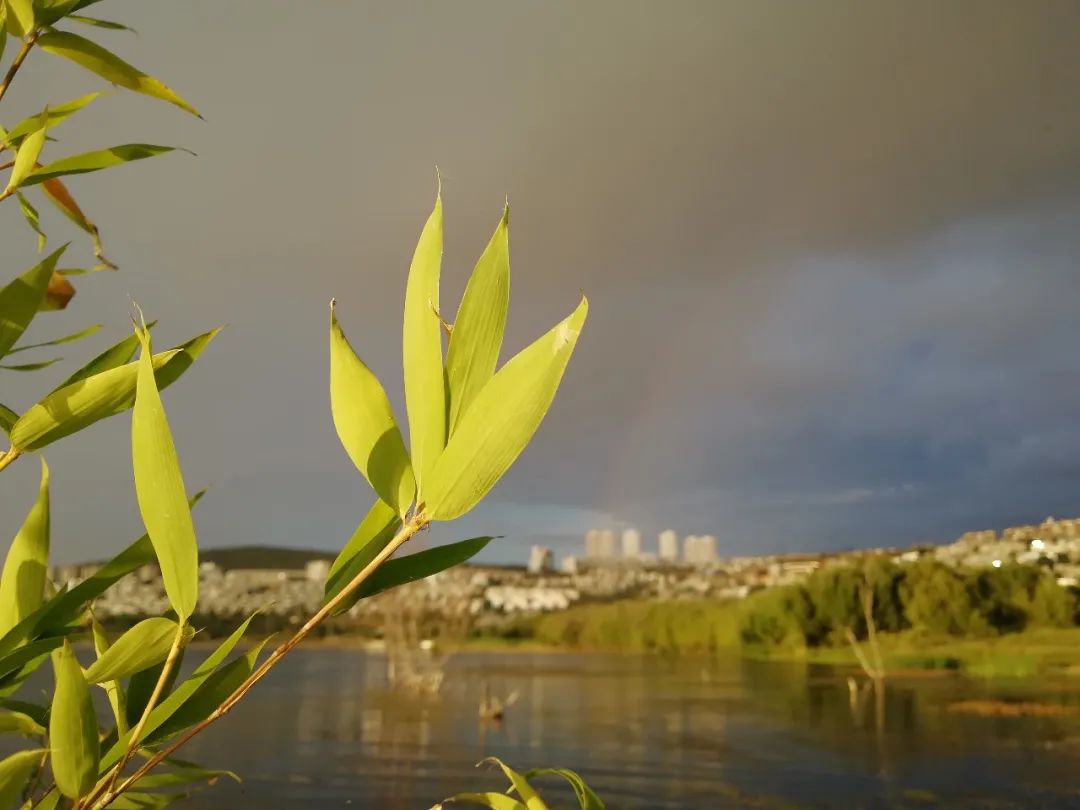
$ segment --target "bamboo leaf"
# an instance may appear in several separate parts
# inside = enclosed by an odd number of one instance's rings
[[[8,354],[13,354],[32,349],[61,345],[75,342],[94,334],[102,328],[102,324],[96,324],[79,331],[62,337],[34,344],[19,346],[11,350]]]
[[[528,810],[547,810],[546,805],[524,777],[499,759],[495,757],[489,757],[481,762],[486,763],[494,763],[499,767],[511,782],[512,787],[518,794]]]
[[[40,311],[52,311],[64,309],[76,292],[72,284],[63,276],[55,271],[50,278],[46,290],[45,298],[40,307]]]
[[[42,605],[47,572],[50,536],[49,469],[42,457],[40,482],[37,498],[12,543],[8,552],[0,580],[0,634],[6,633]]]
[[[436,199],[434,208],[423,229],[412,260],[407,283],[404,313],[403,348],[404,384],[408,418],[413,472],[420,492],[417,499],[424,498],[424,482],[446,445],[446,388],[443,363],[441,320],[439,314],[439,285],[443,240],[443,212],[440,192]]]
[[[89,173],[109,168],[129,162],[140,160],[176,151],[176,147],[145,144],[124,144],[105,149],[82,153],[55,161],[31,172],[20,183],[21,187],[31,186],[65,176]]]
[[[394,587],[416,581],[463,563],[481,551],[494,538],[490,537],[480,537],[444,545],[405,556],[391,559],[380,566],[357,590],[356,595],[358,599],[366,598]]]
[[[39,116],[38,128],[27,134],[19,145],[9,179],[4,194],[10,194],[25,183],[37,165],[38,159],[44,146],[46,134],[47,110]]]
[[[451,520],[469,511],[488,493],[528,444],[549,409],[586,319],[588,308],[587,299],[583,299],[571,315],[513,358],[489,380],[464,415],[432,474],[424,495],[430,519]]]
[[[381,500],[377,500],[331,566],[324,589],[324,604],[337,595],[359,572],[363,570],[390,541],[401,525],[401,520],[391,508]],[[335,609],[334,615],[346,612],[360,597],[354,594]]]
[[[160,726],[168,720],[191,699],[219,668],[243,636],[255,614],[249,617],[204,660],[194,671],[151,711],[143,730],[143,740],[148,740]],[[129,741],[130,733],[122,736],[109,750],[102,759],[102,768],[106,770],[112,767],[120,759]]]
[[[129,363],[77,381],[49,394],[20,417],[10,433],[12,446],[22,451],[38,450],[61,438],[76,432],[100,420],[127,410],[134,404],[138,370],[138,363]],[[220,331],[215,329],[188,341],[180,346],[155,355],[153,361],[158,389],[163,390],[185,372]]]
[[[44,113],[29,117],[21,121],[8,132],[4,144],[17,146],[21,140],[33,132],[41,128],[43,114],[46,118],[46,128],[53,129],[102,95],[100,92],[93,92],[67,102],[47,108]]]
[[[3,57],[8,37],[8,27],[7,23],[8,13],[6,0],[0,0],[0,60]]]
[[[121,683],[117,680],[111,680],[100,684],[107,695],[118,733],[125,733],[128,728],[126,717],[126,696]],[[104,629],[95,617],[91,619],[91,628],[97,662],[107,653],[111,646]]]
[[[136,493],[140,512],[159,561],[166,593],[181,622],[185,622],[195,610],[198,594],[198,552],[195,532],[178,458],[156,381],[152,360],[150,332],[143,327],[140,331],[141,355],[138,365],[137,393],[132,416],[132,452]]]
[[[78,0],[35,0],[37,8],[38,26],[45,26],[51,25],[67,17],[70,12],[73,11],[78,3]]]
[[[516,799],[503,793],[491,792],[483,793],[461,793],[444,800],[442,804],[437,805],[431,810],[441,810],[442,806],[447,803],[470,804],[486,807],[492,810],[527,810],[526,806]]]
[[[167,657],[177,632],[178,624],[168,618],[156,617],[141,621],[125,633],[114,643],[86,670],[85,677],[89,683],[100,683],[127,677],[164,661]]]
[[[134,357],[139,345],[137,336],[133,333],[107,349],[71,375],[57,387],[55,391],[79,381],[130,362]],[[147,329],[151,329],[158,323],[154,321],[147,325]]]
[[[34,10],[32,0],[4,0],[7,8],[7,30],[13,37],[24,38],[34,29],[35,23]]]
[[[6,434],[10,434],[11,429],[18,419],[18,415],[5,405],[0,404],[0,429]]]
[[[22,750],[0,761],[0,807],[10,808],[21,798],[22,792],[30,780],[31,775],[42,759],[45,750]]]
[[[242,781],[236,773],[227,770],[209,769],[188,763],[181,763],[174,760],[166,760],[165,764],[169,766],[170,770],[163,772],[156,772],[143,777],[139,781],[139,786],[143,788],[151,788],[170,787],[201,782],[208,782],[212,783],[223,777],[230,779],[238,783]]]
[[[40,219],[38,211],[34,208],[22,193],[18,191],[17,196],[21,213],[31,229],[35,232],[38,238],[38,252],[41,253],[45,248],[47,241],[47,237],[40,226]]]
[[[41,188],[46,197],[71,221],[91,236],[93,252],[100,264],[94,269],[117,269],[117,266],[104,256],[99,230],[95,224],[87,218],[63,182],[58,179],[43,181]]]
[[[63,358],[58,357],[47,360],[28,363],[11,365],[5,364],[0,364],[0,368],[11,371],[27,372],[40,370],[61,361]]]
[[[23,333],[39,309],[44,298],[46,290],[56,264],[66,246],[55,251],[40,262],[0,290],[0,357],[5,356]]]
[[[28,715],[17,711],[0,711],[0,733],[7,733],[16,732],[24,735],[43,736],[46,732],[45,728]],[[0,807],[5,806],[0,802]]]
[[[330,395],[332,416],[340,441],[353,462],[375,490],[379,497],[402,515],[408,510],[415,493],[415,483],[408,455],[385,391],[376,377],[354,352],[339,325],[332,300],[330,334]]]
[[[131,676],[128,682],[126,721],[129,726],[137,725],[145,710],[164,670],[164,662],[160,662],[136,673]],[[167,696],[171,691],[175,683],[183,659],[184,649],[181,650],[176,663],[166,676],[166,681],[163,687],[162,697]]]
[[[66,19],[90,26],[111,30],[126,31],[133,33],[139,33],[133,28],[113,21],[80,15],[69,15]]]
[[[88,684],[69,643],[65,641],[63,646],[52,654],[56,683],[49,728],[50,751],[55,782],[61,793],[70,798],[76,799],[86,795],[93,789],[97,778],[100,754],[97,722]]]
[[[448,432],[451,436],[462,415],[495,371],[505,331],[509,299],[508,205],[497,228],[468,281],[449,341],[446,363],[450,412]]]
[[[533,779],[539,776],[560,776],[569,783],[579,802],[580,810],[606,810],[605,804],[599,797],[585,782],[580,775],[571,770],[563,768],[538,768],[527,771],[524,775],[526,779]]]
[[[197,110],[162,82],[144,73],[101,46],[78,35],[67,32],[49,32],[38,38],[38,45],[45,51],[70,60],[116,85],[169,102],[197,116]]]
[[[65,641],[65,636],[53,636],[40,639],[23,645],[0,657],[0,679],[4,679],[5,683],[12,673],[16,673],[28,664],[50,653],[60,647]]]

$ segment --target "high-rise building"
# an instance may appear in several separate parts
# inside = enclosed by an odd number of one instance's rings
[[[684,539],[684,552],[683,559],[687,564],[697,566],[707,566],[717,563],[717,542],[715,537],[711,535],[698,536],[691,535]]]
[[[630,528],[623,531],[621,536],[622,556],[627,559],[637,559],[641,557],[642,550],[641,543],[641,533],[636,529]]]
[[[553,553],[551,549],[540,545],[533,545],[531,549],[528,564],[528,569],[529,573],[536,574],[543,573],[551,570],[553,566]]]
[[[588,560],[609,560],[614,558],[616,550],[616,537],[614,531],[607,529],[600,530],[590,529],[585,536],[585,555]]]
[[[678,557],[678,536],[675,531],[669,529],[661,532],[658,537],[658,556],[661,561],[667,563],[672,563],[677,561]]]

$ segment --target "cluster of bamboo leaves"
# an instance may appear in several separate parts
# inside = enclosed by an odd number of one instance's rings
[[[430,810],[444,810],[445,804],[460,804],[486,807],[492,810],[549,810],[549,805],[544,802],[536,788],[528,781],[540,777],[560,777],[568,783],[578,802],[580,810],[605,810],[605,804],[575,771],[562,768],[539,768],[530,770],[523,774],[516,771],[497,758],[493,757],[481,761],[480,765],[493,764],[499,767],[511,783],[505,792],[474,792],[460,793],[441,802]]]
[[[375,491],[375,501],[331,567],[323,608],[295,635],[262,659],[267,639],[233,656],[252,618],[247,619],[184,679],[178,677],[198,606],[198,546],[191,510],[203,493],[188,495],[160,393],[187,371],[219,333],[216,328],[155,354],[149,325],[138,312],[132,334],[101,352],[18,411],[0,403],[0,425],[10,445],[0,452],[0,471],[24,456],[39,456],[39,490],[8,550],[0,579],[0,734],[23,735],[29,747],[0,761],[0,808],[162,807],[182,797],[191,786],[233,775],[176,759],[174,750],[219,717],[319,622],[380,591],[436,573],[471,558],[492,539],[485,536],[392,558],[398,548],[432,521],[451,521],[479,504],[529,442],[552,402],[587,314],[585,300],[563,321],[499,368],[509,296],[508,211],[504,214],[470,278],[453,327],[442,320],[439,304],[443,222],[441,195],[423,230],[408,273],[403,334],[403,366],[410,445],[407,449],[384,388],[347,342],[331,303],[330,392],[332,419],[345,450]],[[128,144],[52,159],[57,128],[103,94],[93,93],[40,110],[0,133],[0,148],[11,155],[0,202],[14,196],[43,253],[48,241],[30,195],[38,190],[88,236],[96,263],[91,270],[61,266],[67,245],[54,250],[0,289],[0,398],[9,397],[11,373],[45,370],[60,358],[11,363],[6,356],[69,344],[92,336],[100,325],[30,345],[22,337],[39,313],[65,308],[75,291],[68,277],[116,267],[103,256],[97,226],[85,215],[62,179],[173,151],[164,145]],[[54,443],[130,409],[134,487],[146,532],[81,583],[56,587],[47,577],[50,549],[50,471],[42,453]],[[197,116],[195,109],[167,86],[73,29],[125,30],[125,25],[80,13],[99,0],[0,0],[0,99],[36,50],[64,59],[114,85],[165,101]],[[114,640],[93,618],[93,602],[121,579],[148,563],[159,566],[171,611],[142,621]],[[23,694],[28,677],[50,664],[55,688],[45,701]],[[102,688],[112,717],[98,717],[91,694]],[[83,645],[94,658],[85,666],[75,652]]]

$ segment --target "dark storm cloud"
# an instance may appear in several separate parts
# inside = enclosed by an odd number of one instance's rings
[[[496,554],[519,559],[531,535],[565,538],[598,521],[715,532],[730,549],[799,548],[946,537],[967,528],[1076,512],[1077,323],[1080,7],[1071,2],[715,2],[651,3],[112,3],[143,35],[114,41],[118,52],[161,75],[201,107],[208,124],[130,97],[100,100],[60,133],[71,151],[131,140],[183,143],[200,157],[172,156],[77,183],[80,198],[104,228],[124,272],[82,282],[74,314],[108,320],[111,338],[124,330],[128,293],[162,321],[160,341],[226,321],[230,328],[167,402],[191,486],[215,483],[197,521],[206,543],[271,542],[326,547],[342,542],[370,498],[335,441],[326,406],[325,303],[336,294],[350,335],[400,403],[400,306],[408,257],[431,200],[434,163],[444,172],[447,213],[446,301],[455,300],[509,193],[514,274],[510,345],[516,349],[572,308],[579,288],[589,292],[593,312],[561,395],[535,444],[494,494],[491,505],[456,529],[507,533]],[[58,554],[69,559],[101,554],[137,532],[124,418],[54,449]],[[94,85],[66,65],[42,56],[30,64],[8,100],[21,114]],[[0,497],[2,527],[16,524],[33,489],[31,465],[17,465]],[[12,263],[29,263],[31,244],[11,211],[0,226]],[[24,405],[30,396],[20,379],[18,393],[1,397]]]

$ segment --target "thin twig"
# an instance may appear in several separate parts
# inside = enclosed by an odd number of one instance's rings
[[[362,585],[378,567],[382,565],[399,547],[427,525],[427,519],[421,514],[414,517],[403,526],[389,543],[334,597],[317,612],[291,637],[274,650],[268,658],[255,670],[206,718],[189,729],[173,743],[155,754],[117,788],[109,790],[94,807],[100,810],[128,789],[155,767],[194,737],[230,711],[234,705],[286,655],[300,643]]]
[[[38,32],[33,32],[27,39],[23,41],[22,45],[11,64],[0,86],[0,101],[4,97],[16,74],[27,57],[30,51],[36,42],[38,37]]]

